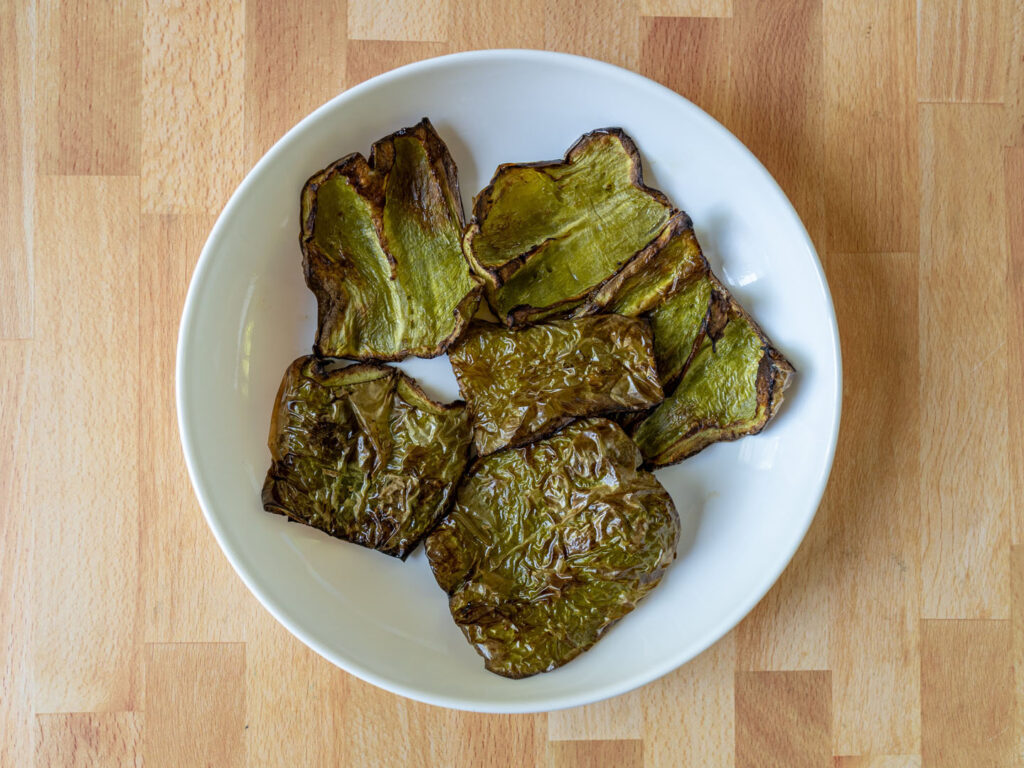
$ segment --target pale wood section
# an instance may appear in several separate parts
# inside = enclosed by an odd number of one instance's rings
[[[1004,173],[1000,143],[1004,130],[1001,106],[922,105],[921,122],[922,180],[920,302],[921,375],[919,390],[921,413],[922,584],[922,615],[927,618],[1008,618],[1009,610],[1010,485],[1008,459],[1008,412],[1005,399],[1008,351],[1006,270],[1007,260]]]
[[[544,47],[545,27],[545,0],[451,0],[452,17],[449,41],[454,50],[493,48],[540,48]]]
[[[174,373],[177,332],[189,280],[203,244],[214,222],[210,216],[143,216],[141,223],[141,252],[146,255],[139,266],[139,327],[138,362],[142,375],[139,388],[139,505],[142,521],[139,535],[142,636],[146,642],[240,641],[246,638],[246,627],[257,604],[221,554],[207,526],[189,484],[178,436],[174,395]]]
[[[218,213],[243,176],[243,97],[245,74],[243,37],[245,16],[241,0],[205,5],[181,2],[169,3],[147,0],[145,9],[142,114],[142,208],[145,213]]]
[[[1009,128],[1009,143],[1024,147],[1024,0],[1012,0],[1010,22],[1003,32],[1008,36],[1007,79],[1004,99],[1007,109],[1007,120]]]
[[[918,58],[919,98],[923,101],[948,102],[1001,102],[1004,98],[1012,17],[1011,4],[1015,0],[930,0],[919,3],[918,26]]]
[[[302,766],[306,768],[332,768],[339,765],[360,765],[344,759],[342,742],[356,737],[342,728],[349,687],[349,677],[309,649],[261,609],[252,620],[250,639],[246,644],[247,706],[245,735],[249,768],[275,768],[279,766]]]
[[[832,617],[830,656],[827,665],[833,676],[833,748],[836,755],[913,754],[920,750],[920,715],[918,615],[920,610],[919,493],[920,406],[918,400],[918,309],[916,292],[907,288],[918,284],[917,254],[830,254],[826,266],[843,338],[844,374],[843,419],[857,428],[841,430],[836,461],[826,496],[830,531]],[[889,383],[884,389],[872,384],[881,379]]]
[[[1004,160],[1006,195],[1007,231],[1009,247],[1006,277],[1010,304],[1007,316],[1007,337],[1008,347],[1007,384],[1008,402],[1016,404],[1024,403],[1024,345],[1013,342],[1024,338],[1024,146],[1006,149]],[[1007,432],[1010,443],[1009,465],[1013,511],[1012,536],[1014,545],[1024,545],[1024,431],[1012,428]]]
[[[335,699],[335,706],[341,717],[340,732],[347,735],[339,764],[386,768],[395,765],[429,768],[433,766],[449,766],[453,768],[473,768],[477,766],[540,766],[544,764],[547,746],[546,715],[484,715],[444,709],[391,696],[382,696],[380,691],[350,676],[343,696]]]
[[[642,22],[641,37],[640,72],[681,94],[720,121],[728,123],[731,89],[731,71],[733,22],[725,19],[645,18]]]
[[[825,202],[830,250],[842,252],[898,252],[918,249],[918,197],[917,120],[915,62],[916,0],[826,0],[824,10],[824,58],[826,105],[827,169]]]
[[[922,768],[922,763],[920,755],[913,755],[852,756],[844,756],[835,758],[833,768]]]
[[[41,177],[38,181],[36,279],[36,305],[48,309],[37,317],[37,336],[29,374],[33,418],[30,454],[26,468],[29,478],[29,503],[33,516],[33,578],[22,586],[33,590],[33,705],[37,712],[126,710],[132,707],[137,654],[135,618],[138,577],[138,336],[139,183],[134,177]]]
[[[726,124],[757,156],[774,176],[797,210],[814,242],[821,247],[825,241],[824,200],[823,196],[824,154],[822,102],[822,17],[821,0],[797,0],[781,5],[753,0],[734,0],[733,39],[735,54],[732,58],[731,77],[733,86]]]
[[[922,764],[928,768],[965,768],[1014,765],[1014,701],[1010,622],[999,620],[927,620],[922,622]]]
[[[640,12],[643,16],[666,17],[732,17],[732,0],[640,0]]]
[[[549,754],[548,767],[553,768],[621,768],[644,768],[643,742],[638,740],[595,740],[586,742],[572,741],[554,741],[549,744]]]
[[[644,695],[642,691],[635,691],[612,699],[586,706],[552,712],[548,716],[548,739],[553,741],[599,739],[613,740],[642,738],[644,732],[643,711]]]
[[[35,151],[35,128],[33,123],[35,46],[30,6],[12,1],[0,16],[0,243],[4,244],[0,252],[0,340],[28,338],[32,335],[33,316],[31,248]]]
[[[803,671],[799,672],[746,672],[737,674],[735,695],[736,717],[736,768],[829,768],[832,761],[829,734],[831,723],[831,686],[830,673],[826,671]]]
[[[830,602],[828,581],[824,577],[828,556],[828,518],[837,513],[829,503],[823,503],[800,548],[779,580],[737,629],[737,670],[813,670],[827,667],[829,655],[828,635]]]
[[[271,145],[304,116],[345,89],[346,33],[346,4],[332,0],[318,0],[310,3],[274,2],[248,2],[245,7],[245,155],[247,165],[254,164]]]
[[[3,619],[3,632],[0,646],[0,766],[30,765],[32,757],[32,707],[30,686],[31,666],[31,642],[30,633],[32,558],[32,514],[26,503],[27,457],[30,438],[30,417],[29,372],[31,365],[31,346],[25,342],[0,341],[0,615]]]
[[[588,56],[629,68],[637,67],[639,19],[637,11],[637,0],[547,0],[544,48]]]
[[[99,714],[87,713],[39,715],[37,719],[37,741],[35,753],[35,768],[94,768],[98,766],[105,768],[143,768],[140,741],[143,716],[132,711]]]
[[[352,40],[384,40],[407,41],[444,42],[448,41],[449,0],[348,0],[348,38]]]
[[[245,732],[245,646],[241,644],[182,644],[147,644],[145,651],[145,731],[142,741],[144,764],[147,768],[186,766],[216,766],[220,768],[233,768],[246,765]]]
[[[38,169],[40,174],[138,175],[140,166],[140,118],[142,27],[141,0],[116,0],[100,3],[83,0],[39,0],[36,4],[38,30],[37,101]]]
[[[1015,724],[1014,744],[1019,763],[1024,762],[1024,546],[1019,545],[1012,548],[1011,557],[1013,601],[1012,624],[1012,659],[1015,688],[1013,720]]]
[[[699,765],[703,768],[733,768],[735,710],[734,706],[735,636],[734,631],[686,665],[644,688],[644,752],[646,765]]]
[[[350,41],[348,47],[347,68],[349,85],[355,85],[372,77],[400,66],[424,59],[442,55],[448,52],[447,43],[371,41]],[[365,154],[369,148],[360,148]]]

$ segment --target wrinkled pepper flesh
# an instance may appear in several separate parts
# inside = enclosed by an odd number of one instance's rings
[[[641,457],[636,446],[617,425],[606,419],[587,419],[576,422],[551,437],[479,460],[464,479],[451,512],[427,538],[425,546],[437,582],[448,595],[451,614],[467,638],[484,659],[485,669],[508,678],[521,678],[558,668],[595,644],[613,624],[631,611],[655,588],[675,556],[680,524],[671,497],[651,473],[639,469]]]

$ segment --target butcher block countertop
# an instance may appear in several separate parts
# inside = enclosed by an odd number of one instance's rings
[[[697,766],[703,768],[875,768],[1024,766],[1024,3],[1018,0],[358,0],[334,2],[212,2],[1,0],[0,15],[0,766]],[[251,596],[216,545],[190,488],[178,439],[173,385],[176,331],[191,272],[214,219],[244,174],[283,132],[330,96],[395,66],[450,52],[489,47],[543,48],[600,58],[653,78],[705,108],[753,150],[791,198],[821,254],[838,314],[844,369],[843,421],[831,481],[809,536],[776,586],[739,626],[696,660],[633,693],[587,707],[536,715],[482,715],[431,707],[385,692],[335,668],[292,637]]]

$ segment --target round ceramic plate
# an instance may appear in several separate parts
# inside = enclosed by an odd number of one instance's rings
[[[177,400],[180,430],[190,476],[209,525],[237,572],[266,608],[298,638],[340,667],[390,691],[435,704],[478,711],[513,712],[548,710],[593,702],[652,681],[697,655],[731,629],[771,587],[796,550],[813,517],[828,477],[838,430],[841,385],[838,334],[828,288],[811,241],[789,201],[760,163],[722,126],[684,98],[641,76],[606,64],[567,55],[528,51],[484,51],[436,58],[386,73],[341,94],[299,123],[262,158],[230,199],[203,249],[184,307],[177,357]],[[677,559],[658,589],[588,652],[559,670],[515,682],[489,673],[449,616],[446,598],[433,579],[421,547],[404,563],[262,511],[259,493],[270,461],[266,441],[273,399],[288,362],[312,349],[316,303],[304,284],[298,242],[300,189],[311,174],[351,151],[368,152],[372,141],[429,115],[457,162],[466,208],[500,163],[558,159],[584,131],[619,125],[635,139],[643,156],[645,180],[690,214],[708,259],[721,278],[793,363],[798,372],[776,419],[760,435],[713,446],[680,465],[656,473],[675,499],[683,524]],[[459,393],[446,357],[399,364],[437,398],[454,399]]]

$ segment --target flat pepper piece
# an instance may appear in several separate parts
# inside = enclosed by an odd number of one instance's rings
[[[440,404],[427,397],[411,378],[391,366],[368,363],[333,370],[331,362],[308,356],[295,360],[286,371],[274,408],[269,440],[272,462],[262,493],[264,509],[319,529],[331,535],[404,559],[433,525],[447,511],[467,462],[471,435],[464,403]]]
[[[472,274],[461,250],[464,216],[454,160],[426,117],[419,124],[387,136],[374,144],[368,161],[359,153],[350,154],[308,179],[301,196],[301,242],[306,281],[318,301],[318,325],[314,349],[318,355],[362,360],[399,360],[408,356],[433,357],[443,353],[476,311],[483,286]]]
[[[633,429],[633,437],[645,456],[645,466],[652,468],[671,465],[695,454],[714,442],[735,439],[760,432],[779,409],[794,369],[749,316],[717,281],[710,277],[711,294],[709,315],[698,337],[698,347],[686,363],[679,383],[663,403]]]
[[[583,304],[594,291],[630,265],[657,237],[676,211],[666,197],[643,183],[639,153],[633,141],[621,129],[609,128],[586,133],[568,151],[561,161],[500,165],[488,186],[476,196],[472,220],[463,240],[463,248],[475,272],[485,280],[488,301],[497,316],[508,325],[528,324],[544,318],[571,312]]]
[[[481,456],[508,446],[516,447],[556,431],[574,418],[648,409],[664,399],[653,355],[651,331],[647,321],[615,315],[597,315],[591,317],[552,321],[515,331],[490,323],[476,323],[448,354],[470,413],[474,429],[474,443]]]
[[[639,470],[641,458],[636,446],[616,424],[605,419],[586,419],[572,424],[550,438],[481,459],[463,480],[453,510],[425,540],[427,555],[439,585],[448,593],[451,615],[492,672],[512,679],[557,669],[589,648],[655,588],[675,557],[680,522],[670,496],[652,474]]]

